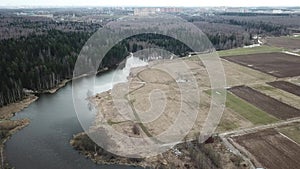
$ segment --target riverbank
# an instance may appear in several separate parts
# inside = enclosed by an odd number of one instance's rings
[[[36,101],[39,97],[39,95],[44,94],[53,94],[57,92],[57,91],[65,86],[71,81],[74,79],[66,79],[61,82],[55,87],[51,89],[42,91],[36,92],[27,93],[25,98],[20,101],[1,107],[0,108],[0,168],[12,168],[12,166],[11,166],[7,163],[4,151],[5,151],[5,145],[6,141],[8,141],[12,135],[25,127],[30,124],[30,119],[12,120],[10,119],[15,116],[15,114],[30,106],[30,104]],[[105,68],[97,72],[97,75],[101,75],[101,74],[110,70],[112,69]],[[88,76],[89,75],[84,75],[82,76],[76,78],[76,79]]]
[[[22,111],[23,109],[27,107],[32,103],[38,99],[38,96],[36,95],[45,94],[52,94],[56,93],[59,89],[65,86],[67,86],[65,85],[74,79],[66,79],[61,82],[55,87],[51,89],[44,90],[39,92],[35,92],[27,94],[27,96],[23,99],[19,101],[12,103],[9,104],[0,108],[0,121],[9,119],[13,117],[15,113]],[[112,70],[112,69],[105,68],[97,72],[97,75],[101,75],[101,74],[106,72]],[[81,76],[76,78],[76,79],[88,76],[89,75],[83,75]]]
[[[6,169],[13,168],[13,167],[9,165],[4,154],[6,141],[8,141],[12,135],[25,127],[30,124],[30,120],[26,118],[25,119],[17,120],[11,120],[12,117],[17,113],[28,107],[31,103],[35,102],[38,98],[37,94],[38,95],[41,94],[48,93],[52,94],[56,92],[61,88],[65,86],[67,83],[71,81],[71,79],[66,79],[61,82],[57,87],[37,93],[28,93],[26,97],[22,100],[5,106],[0,108],[0,160],[1,160],[0,164],[0,168]]]
[[[11,120],[12,117],[17,113],[28,107],[29,105],[38,99],[38,96],[37,96],[33,94],[27,94],[27,95],[23,100],[13,103],[10,104],[0,108],[0,160],[1,160],[0,164],[0,168],[3,169],[13,168],[13,167],[9,165],[4,154],[5,148],[5,143],[9,140],[12,135],[27,126],[30,122],[30,120],[26,118],[27,119],[15,120]],[[67,82],[64,82],[57,87],[51,90],[49,90],[49,93],[53,93],[57,91],[60,88],[64,86]]]
[[[70,79],[65,79],[67,80],[63,80],[58,86],[48,90],[44,90],[40,92],[30,93],[25,96],[25,98],[20,101],[6,105],[7,106],[0,107],[0,120],[5,120],[9,119],[13,117],[15,113],[19,112],[30,105],[32,103],[38,99],[38,96],[36,95],[48,93],[51,94],[55,93],[58,90],[63,87],[69,82],[72,80]]]
[[[15,133],[27,126],[30,122],[30,120],[28,119],[23,119],[21,120],[1,120],[0,125],[0,157],[1,161],[0,166],[1,169],[12,168],[7,162],[5,158],[4,151],[6,141]]]
[[[30,94],[23,99],[23,100],[13,103],[10,104],[3,107],[0,107],[0,120],[10,119],[10,118],[14,116],[14,114],[22,110],[27,107],[33,102],[37,100],[39,98],[36,95]]]

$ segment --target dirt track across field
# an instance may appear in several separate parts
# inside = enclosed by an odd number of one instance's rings
[[[253,54],[237,56],[233,56],[223,57],[225,59],[244,66],[266,73],[279,78],[288,77],[300,76],[300,57],[284,53],[265,53],[263,54]]]
[[[289,82],[283,81],[276,81],[272,82],[266,83],[272,86],[288,92],[294,94],[298,96],[300,96],[300,86],[294,84]]]
[[[228,89],[234,94],[252,104],[270,114],[280,119],[281,119],[285,120],[290,118],[299,117],[300,115],[300,110],[297,109],[287,104],[281,102],[264,94],[246,86],[239,86]]]
[[[296,143],[280,133],[273,129],[269,129],[253,133],[240,136],[234,137],[233,140],[248,151],[247,153],[251,153],[255,159],[251,159],[255,162],[255,167],[271,168],[269,169],[299,168],[300,164],[299,158],[300,154],[300,146]]]

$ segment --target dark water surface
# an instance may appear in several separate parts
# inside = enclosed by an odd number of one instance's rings
[[[18,169],[87,169],[91,168],[116,169],[131,169],[136,167],[113,165],[96,165],[90,160],[81,155],[70,146],[69,142],[73,135],[83,131],[83,130],[77,118],[76,112],[75,112],[72,99],[72,86],[70,82],[64,87],[62,88],[54,94],[42,94],[39,99],[33,103],[27,108],[15,115],[14,119],[30,118],[31,123],[26,127],[12,136],[12,137],[6,144],[6,155],[9,163]],[[97,84],[103,84],[103,89],[97,89],[98,91],[105,90],[110,85],[111,79],[115,71],[111,71],[95,78]],[[82,78],[79,83],[82,85],[82,93],[86,92],[84,86],[91,78]],[[91,118],[94,116],[88,113],[86,118]]]

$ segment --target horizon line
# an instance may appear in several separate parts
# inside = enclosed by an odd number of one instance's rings
[[[170,7],[177,8],[218,8],[222,7],[237,8],[281,8],[300,8],[300,6],[282,6],[284,5],[276,6],[223,6],[225,5],[219,6],[170,6],[172,5],[168,6],[138,6],[140,5],[133,6],[127,5],[129,6],[123,5],[119,5],[121,6],[116,5],[108,6],[102,5],[104,6],[98,5],[100,6],[86,5],[44,5],[0,5],[0,8],[97,8],[101,7],[108,8],[118,8],[122,7],[127,8],[166,8]]]

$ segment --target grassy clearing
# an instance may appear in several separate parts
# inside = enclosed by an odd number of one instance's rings
[[[280,52],[284,49],[282,48],[275,47],[269,46],[264,45],[262,46],[250,48],[237,48],[228,50],[218,51],[219,56],[226,56],[243,55],[250,54],[263,53]]]
[[[260,91],[274,91],[277,89],[273,87],[268,85],[261,85],[261,84],[257,86],[250,86],[253,88]]]
[[[222,118],[218,126],[218,129],[222,131],[230,131],[238,128],[240,126],[232,121],[225,119],[223,120]]]
[[[229,92],[227,92],[227,95],[226,106],[242,116],[251,122],[255,125],[260,124],[267,124],[276,122],[278,119],[261,110],[245,101],[232,94]]]
[[[300,144],[300,124],[296,124],[298,125],[288,126],[281,128],[278,129],[279,131],[280,132],[287,136],[296,142]]]

